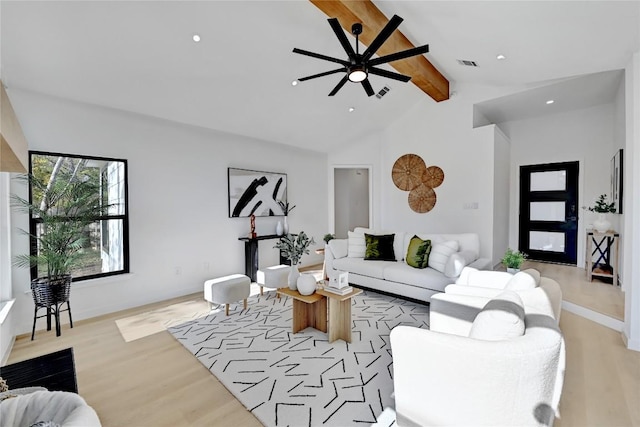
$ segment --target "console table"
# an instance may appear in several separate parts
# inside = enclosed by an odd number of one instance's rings
[[[256,238],[242,237],[237,239],[245,243],[245,274],[250,278],[252,282],[255,282],[257,278],[257,272],[259,267],[258,258],[258,244],[260,240],[265,240],[278,239],[283,236],[273,235],[265,235],[254,237]],[[280,252],[280,264],[290,265],[290,261],[283,256],[282,252]]]
[[[612,285],[618,285],[618,273],[619,233],[612,230],[602,233],[595,230],[588,229],[586,232],[586,252],[585,261],[588,281],[592,281],[593,276],[604,278],[612,278]]]

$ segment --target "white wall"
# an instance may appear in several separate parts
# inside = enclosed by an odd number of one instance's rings
[[[6,172],[0,172],[0,364],[4,364],[9,355],[13,340],[14,335],[13,330],[13,302],[11,258],[11,240],[10,189],[10,174]]]
[[[510,213],[510,182],[511,160],[511,143],[508,138],[497,126],[493,125],[494,129],[494,159],[493,182],[493,252],[492,266],[496,266],[501,260],[503,255],[509,246],[509,228],[508,228]]]
[[[624,270],[625,296],[625,324],[623,335],[628,347],[640,352],[640,263],[637,259],[640,255],[640,199],[637,195],[640,189],[640,52],[635,52],[625,70],[625,90],[626,122],[625,137],[626,141],[625,152],[626,157],[625,164],[625,189],[626,197],[624,201],[625,218],[624,265],[628,267]]]
[[[500,127],[511,140],[511,198],[509,244],[512,248],[518,248],[518,236],[519,166],[572,161],[579,161],[579,195],[578,206],[591,206],[600,193],[610,194],[610,161],[614,153],[614,135],[613,104],[605,104],[585,109],[577,110],[530,119],[501,123]],[[578,241],[578,266],[584,267],[585,231],[595,218],[595,214],[579,208]]]
[[[77,320],[203,290],[202,282],[208,278],[244,271],[244,244],[237,239],[248,234],[250,225],[248,218],[228,218],[227,185],[227,167],[235,167],[288,173],[288,200],[297,206],[288,218],[292,232],[304,230],[318,242],[314,247],[320,247],[327,228],[326,214],[322,204],[327,198],[327,158],[324,154],[238,136],[211,131],[112,110],[52,98],[28,92],[13,90],[9,93],[32,150],[121,158],[128,159],[130,251],[131,274],[76,283],[72,289],[73,315]],[[14,270],[13,288],[17,303],[16,334],[23,333],[31,327],[33,305],[30,301],[28,270]],[[260,265],[277,263],[278,253],[273,247],[275,239],[260,243]],[[277,218],[256,218],[257,234],[274,234]],[[14,232],[13,254],[28,251],[26,238]],[[311,249],[311,253],[303,258],[302,265],[321,263],[323,258]],[[27,217],[15,215],[14,225],[27,228]],[[181,275],[176,274],[176,267],[180,267]]]
[[[426,97],[397,121],[384,130],[357,144],[333,151],[329,156],[329,163],[341,163],[348,164],[367,163],[373,166],[374,228],[415,232],[475,232],[480,235],[481,256],[493,259],[494,171],[494,126],[473,129],[473,104],[509,93],[509,88],[492,88],[477,86],[459,85],[457,95],[449,100],[437,103]],[[417,154],[422,157],[427,166],[436,165],[443,169],[445,176],[443,184],[436,188],[437,202],[433,210],[422,215],[411,210],[408,204],[408,192],[397,189],[391,180],[391,171],[394,163],[401,156],[409,153]],[[476,203],[479,208],[471,209],[463,207]],[[508,225],[503,224],[505,234]]]

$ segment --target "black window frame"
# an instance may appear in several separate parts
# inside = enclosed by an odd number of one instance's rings
[[[109,272],[94,274],[78,277],[73,276],[73,281],[77,282],[99,278],[121,275],[130,273],[129,227],[128,179],[128,161],[124,159],[84,155],[65,153],[29,150],[29,174],[33,173],[33,155],[67,157],[90,160],[112,162],[122,162],[124,166],[124,214],[114,215],[103,215],[95,218],[96,221],[116,219],[122,220],[123,226],[123,269]],[[35,218],[29,213],[29,229],[32,236],[36,234],[37,227],[41,220],[40,218]],[[34,238],[30,238],[30,251],[31,255],[37,255],[37,244]],[[31,280],[38,278],[38,265],[30,267]],[[31,186],[29,184],[28,193],[29,204],[33,202],[33,194]],[[102,247],[102,240],[99,245]]]

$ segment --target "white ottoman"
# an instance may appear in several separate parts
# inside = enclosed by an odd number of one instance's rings
[[[247,299],[250,294],[251,279],[247,276],[239,273],[231,275],[205,281],[204,284],[204,299],[209,302],[212,309],[214,303],[221,304],[225,304],[225,314],[229,316],[229,303],[243,300],[245,310],[247,307]]]
[[[291,267],[287,265],[278,265],[276,266],[267,267],[257,271],[256,281],[260,288],[260,294],[263,295],[263,287],[274,288],[288,287],[288,277]]]

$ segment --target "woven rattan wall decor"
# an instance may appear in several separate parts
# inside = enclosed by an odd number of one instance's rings
[[[397,188],[404,191],[409,191],[408,200],[409,205],[412,210],[418,213],[425,213],[431,211],[436,204],[437,198],[434,188],[440,186],[444,180],[444,172],[439,166],[431,166],[427,167],[423,159],[419,156],[415,154],[405,154],[397,159],[392,168],[392,179]]]

